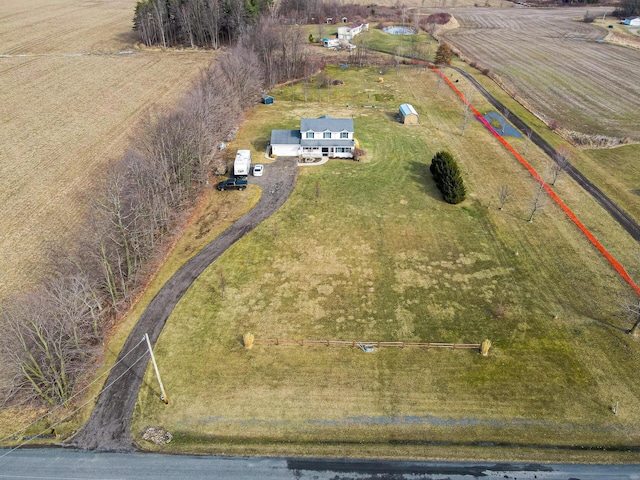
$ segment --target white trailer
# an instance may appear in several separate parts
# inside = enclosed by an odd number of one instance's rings
[[[234,175],[238,177],[239,176],[248,176],[250,171],[251,165],[251,154],[250,150],[238,150],[235,157],[234,164]]]
[[[323,41],[323,46],[329,48],[336,48],[340,47],[340,42],[338,39],[334,39],[324,38]]]

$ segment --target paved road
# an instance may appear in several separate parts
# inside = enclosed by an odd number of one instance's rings
[[[466,480],[477,479],[496,480],[512,479],[563,480],[640,480],[640,465],[595,465],[517,464],[478,462],[425,462],[325,459],[250,458],[243,457],[233,458],[203,456],[177,456],[158,454],[126,453],[100,453],[61,449],[28,449],[11,452],[3,458],[4,451],[0,449],[0,479],[92,480],[147,479],[209,480],[213,478],[229,480],[253,479],[330,480],[372,479],[381,480]]]
[[[149,333],[150,341],[154,345],[167,319],[188,288],[207,267],[234,243],[248,233],[277,210],[287,199],[294,187],[297,170],[296,160],[280,158],[275,163],[267,165],[263,177],[251,177],[249,182],[258,184],[263,190],[262,195],[257,205],[190,260],[166,283],[150,303],[129,336],[118,358],[118,362],[104,384],[112,385],[101,394],[88,422],[76,436],[70,440],[69,444],[84,449],[120,452],[127,452],[135,450],[130,431],[130,425],[136,400],[147,364],[147,358],[136,363],[146,350],[144,345],[137,346],[145,333]],[[124,354],[135,348],[134,352],[124,359]]]
[[[637,222],[633,219],[585,176],[571,164],[569,162],[564,169],[567,174],[572,178],[604,208],[636,241],[640,242],[640,227]],[[508,120],[517,128],[526,135],[531,135],[530,140],[553,160],[557,161],[558,156],[556,150],[539,135],[528,127],[519,117],[509,110],[500,102],[496,99],[474,78],[468,72],[456,67],[448,67],[455,70],[462,75],[473,84],[478,91],[501,113],[509,112]]]

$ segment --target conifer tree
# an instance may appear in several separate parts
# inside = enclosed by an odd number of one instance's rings
[[[442,193],[445,201],[452,204],[457,204],[465,200],[466,196],[466,191],[460,170],[453,156],[448,151],[440,151],[433,157],[430,169],[437,187]]]

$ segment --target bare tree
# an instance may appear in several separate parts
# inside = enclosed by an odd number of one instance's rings
[[[638,335],[640,332],[640,297],[636,295],[623,297],[621,304],[621,314],[623,318],[630,322],[631,327],[628,331],[629,334],[634,335]]]
[[[463,123],[461,131],[461,136],[464,136],[465,131],[467,126],[470,110],[470,105],[473,92],[470,87],[469,90],[467,94],[467,98],[465,104],[463,118]]]
[[[544,198],[545,191],[543,183],[539,183],[538,187],[536,190],[536,194],[532,202],[531,207],[530,215],[527,221],[532,222],[535,214],[538,210],[544,208],[545,202],[545,196]]]
[[[182,32],[188,38],[191,49],[195,48],[194,27],[195,29],[193,10],[191,4],[187,2],[183,2],[180,0],[170,0],[170,5],[177,19]]]
[[[223,19],[223,8],[221,0],[208,0],[203,10],[203,19],[210,45],[214,49],[218,49],[220,44],[220,38]]]
[[[43,401],[51,405],[65,403],[71,396],[74,386],[86,372],[86,360],[92,357],[97,341],[92,317],[96,310],[91,294],[84,286],[86,279],[61,277],[51,284],[0,308],[0,357],[2,364],[3,383],[7,387],[3,393],[8,396],[4,401],[24,402]]]
[[[532,133],[533,133],[531,129],[528,129],[526,135],[526,139],[524,148],[523,155],[526,155],[531,139]]]
[[[507,185],[500,185],[498,194],[499,200],[499,210],[503,210],[503,209],[505,205],[511,197],[512,196],[511,191]]]
[[[552,182],[549,184],[554,187],[558,179],[570,164],[570,158],[571,154],[570,150],[566,147],[563,146],[557,149],[553,157],[554,162],[551,166]]]
[[[318,25],[317,29],[318,35],[318,39],[319,39],[321,43],[324,36],[324,25],[325,25],[322,19],[318,19]]]
[[[162,43],[163,48],[167,48],[167,31],[168,27],[167,22],[168,15],[167,8],[167,4],[163,2],[157,0],[152,2],[152,9],[153,17],[155,21],[155,28],[158,33]]]

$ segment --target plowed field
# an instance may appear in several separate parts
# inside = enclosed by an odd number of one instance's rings
[[[445,38],[469,57],[495,72],[510,89],[526,100],[549,120],[557,120],[563,128],[591,135],[598,134],[617,137],[630,137],[640,142],[640,83],[637,76],[640,69],[640,50],[606,43],[607,29],[601,28],[601,20],[589,25],[580,21],[586,9],[475,9],[458,9],[452,12],[460,23],[460,28],[446,32]],[[590,13],[602,16],[605,10],[591,8]]]
[[[188,88],[194,77],[210,61],[211,53],[143,51],[134,48],[131,21],[135,0],[79,2],[71,0],[4,0],[0,14],[0,106],[0,272],[0,298],[31,283],[42,261],[43,251],[47,243],[71,238],[85,209],[87,197],[99,180],[106,165],[120,156],[127,147],[137,125],[148,117],[150,110],[172,105]]]

